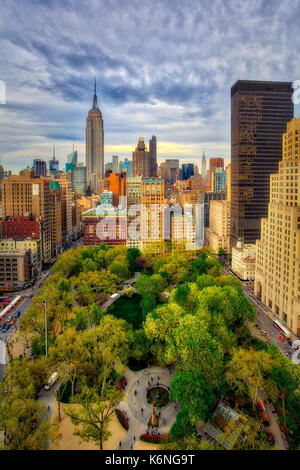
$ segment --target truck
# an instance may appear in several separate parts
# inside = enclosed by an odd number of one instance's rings
[[[45,386],[45,390],[50,390],[50,389],[57,381],[59,377],[59,375],[57,371],[55,371],[51,376],[48,381],[46,385]]]

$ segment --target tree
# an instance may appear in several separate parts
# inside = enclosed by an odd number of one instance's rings
[[[3,384],[0,384],[0,429],[6,433],[9,437],[0,448],[3,450],[44,450],[48,448],[48,442],[51,441],[53,445],[61,437],[58,433],[58,429],[56,425],[52,424],[47,416],[47,411],[45,406],[41,401],[37,401],[33,398],[21,398],[12,393],[7,396]]]
[[[97,326],[99,325],[101,320],[103,317],[103,312],[101,308],[95,304],[93,304],[90,310],[90,314],[91,324],[95,326]]]
[[[194,432],[192,423],[188,414],[183,411],[185,410],[181,410],[177,413],[175,422],[171,427],[170,432],[170,436],[171,440],[177,441],[187,436],[190,436]]]
[[[97,265],[92,259],[88,258],[86,258],[83,262],[82,264],[83,272],[87,273],[91,271],[96,271],[97,269]]]
[[[272,364],[272,360],[270,355],[264,351],[256,351],[252,349],[247,350],[240,348],[235,350],[232,359],[227,365],[226,379],[228,383],[236,392],[239,396],[250,396],[253,408],[254,411],[258,400],[258,392],[259,390],[263,392],[267,389],[266,375],[270,373]]]
[[[210,275],[206,274],[203,274],[197,277],[197,285],[199,290],[201,290],[207,287],[213,286],[216,285],[216,282],[214,277]]]
[[[103,443],[111,434],[108,430],[109,423],[111,418],[122,398],[122,394],[116,389],[116,384],[108,380],[108,376],[103,375],[100,390],[83,386],[81,393],[77,394],[73,401],[80,405],[80,410],[69,409],[64,412],[70,417],[72,422],[76,427],[74,434],[79,436],[84,441],[95,441],[99,446],[100,450],[103,450]]]
[[[278,395],[281,401],[283,415],[284,417],[284,424],[286,427],[286,401],[287,397],[294,393],[296,391],[299,384],[299,380],[293,375],[289,369],[280,367],[274,364],[271,368],[271,373],[270,380],[276,387]]]
[[[163,290],[162,283],[162,278],[161,276],[157,277],[157,275],[150,276],[146,275],[140,275],[137,279],[135,286],[138,293],[140,295],[143,297],[150,293],[156,298],[158,298],[160,294]]]
[[[137,248],[128,248],[127,250],[127,254],[126,254],[129,265],[130,272],[133,273],[136,267],[136,264],[137,260],[141,255],[141,253],[139,249]]]
[[[201,440],[194,435],[188,435],[190,436],[185,436],[179,440],[175,441],[170,441],[160,443],[160,450],[220,450],[220,446],[211,443],[205,440]]]
[[[110,272],[116,275],[121,279],[124,280],[128,279],[130,274],[128,266],[128,263],[122,262],[123,261],[114,260],[109,266],[109,268],[108,268]]]
[[[189,415],[191,422],[206,421],[210,417],[211,413],[210,411],[214,404],[216,399],[216,397],[210,385],[205,382],[201,373],[187,372],[185,373],[180,373],[172,379],[171,384],[170,401],[176,401],[180,402],[182,406],[182,410]]]
[[[123,289],[122,294],[123,295],[127,296],[128,298],[132,298],[133,294],[134,296],[135,291],[134,287],[130,286],[131,287],[125,288]]]
[[[66,384],[67,381],[70,380],[72,389],[72,397],[74,394],[74,385],[80,369],[89,356],[89,352],[84,345],[82,339],[84,335],[78,333],[74,327],[68,329],[61,335],[57,337],[56,342],[49,350],[49,356],[53,364],[59,373],[62,383]],[[57,394],[58,407],[60,407],[60,393]]]
[[[224,364],[224,351],[221,343],[215,337],[210,334],[207,323],[196,316],[187,314],[179,320],[179,325],[174,329],[173,334],[177,356],[180,361],[180,368],[185,372],[197,372],[202,374],[205,383],[210,385],[216,389],[220,388],[223,384]]]
[[[71,318],[69,321],[70,326],[75,327],[76,331],[80,331],[85,330],[88,328],[88,317],[86,313],[82,310],[78,310],[75,314],[75,317]]]

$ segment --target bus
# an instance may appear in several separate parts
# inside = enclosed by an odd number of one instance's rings
[[[285,338],[289,339],[291,338],[291,334],[287,328],[278,320],[274,320],[273,322],[273,326],[283,335],[284,335]]]
[[[48,381],[48,383],[44,386],[45,390],[49,391],[51,387],[55,384],[59,377],[59,375],[57,371],[55,371],[51,376]]]

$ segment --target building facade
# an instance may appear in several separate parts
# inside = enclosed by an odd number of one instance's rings
[[[289,122],[287,126],[287,132],[283,134],[282,141],[283,152],[282,159],[279,163],[279,172],[270,176],[270,201],[268,207],[268,217],[261,220],[261,238],[256,242],[257,254],[254,291],[257,297],[298,336],[300,335],[300,201],[299,197],[300,183],[300,117]]]
[[[133,177],[137,176],[141,176],[142,178],[146,178],[150,177],[150,160],[149,153],[146,146],[143,138],[139,138],[138,144],[136,148],[132,153],[132,173]]]
[[[27,171],[20,175],[11,175],[9,178],[2,180],[2,217],[32,217],[38,220],[41,225],[41,233],[43,260],[44,263],[49,263],[51,260],[51,226],[50,203],[50,180],[42,177],[37,177],[34,172]]]
[[[245,244],[241,241],[238,241],[235,247],[232,248],[232,270],[236,275],[239,278],[243,281],[254,281],[255,275],[256,250],[256,246],[253,244]]]
[[[270,174],[278,172],[278,164],[282,156],[282,135],[286,130],[286,125],[293,117],[294,109],[292,99],[293,90],[291,82],[274,82],[244,81],[240,80],[231,87],[231,211],[231,230],[232,246],[236,245],[237,239],[243,239],[245,243],[253,244],[260,238],[261,218],[267,217],[268,209],[270,181]]]
[[[214,201],[210,201],[209,213],[209,227],[205,228],[205,243],[213,249],[215,253],[218,253],[221,248],[228,253],[230,252],[230,202],[225,200],[221,201]]]

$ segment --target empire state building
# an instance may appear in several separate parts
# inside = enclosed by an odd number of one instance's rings
[[[86,152],[87,184],[93,192],[100,193],[102,181],[104,177],[104,135],[102,114],[98,106],[96,90],[96,79],[95,81],[93,103],[93,107],[89,110],[87,119],[86,120]]]

